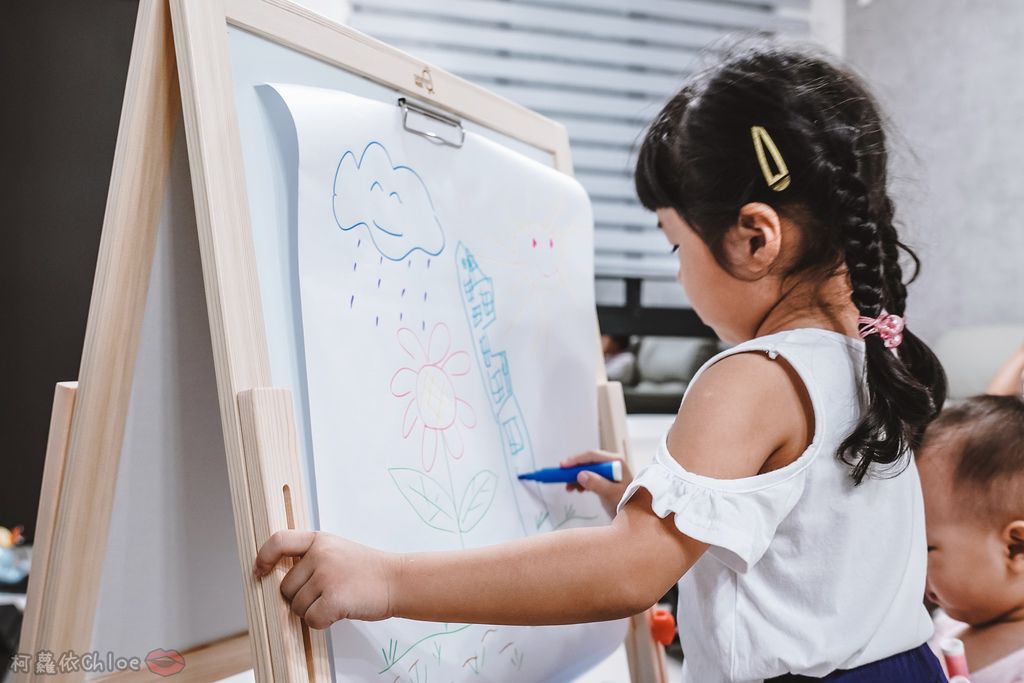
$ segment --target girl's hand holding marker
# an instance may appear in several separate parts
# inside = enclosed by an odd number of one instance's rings
[[[609,515],[614,517],[616,507],[633,477],[624,459],[612,453],[599,450],[593,450],[567,458],[559,463],[561,468],[573,468],[582,465],[597,463],[618,463],[621,475],[619,479],[609,478],[597,473],[589,471],[583,471],[578,474],[574,482],[566,484],[567,490],[584,491],[592,492],[599,496],[603,506]]]

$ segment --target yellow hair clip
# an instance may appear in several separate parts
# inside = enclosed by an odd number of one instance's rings
[[[751,133],[758,161],[766,182],[771,189],[777,192],[785,190],[790,184],[791,180],[788,169],[778,149],[765,128],[760,126],[751,126]],[[769,166],[766,153],[766,148],[777,168],[777,172],[773,173]]]

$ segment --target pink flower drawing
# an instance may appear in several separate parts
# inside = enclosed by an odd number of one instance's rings
[[[453,459],[462,458],[464,451],[464,442],[461,430],[474,428],[476,424],[475,414],[471,406],[458,395],[452,378],[466,375],[470,369],[470,357],[466,351],[452,351],[450,333],[446,324],[438,323],[431,329],[425,347],[418,335],[409,328],[400,328],[397,333],[398,342],[411,360],[411,365],[397,370],[390,380],[390,392],[397,398],[407,398],[402,424],[402,436],[408,440],[419,427],[423,469],[428,472],[434,467],[441,447]]]

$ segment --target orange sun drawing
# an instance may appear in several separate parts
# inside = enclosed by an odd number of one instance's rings
[[[446,454],[454,459],[462,458],[464,451],[464,442],[461,429],[473,429],[476,423],[475,413],[470,405],[458,395],[452,378],[466,375],[470,369],[470,355],[465,351],[451,351],[451,341],[449,329],[444,323],[438,323],[431,329],[425,348],[417,334],[408,328],[400,328],[397,333],[398,342],[413,362],[412,367],[401,367],[392,377],[390,384],[391,394],[397,398],[409,397],[403,416],[402,438],[410,438],[417,426],[421,426],[421,457],[424,470],[428,472],[433,468],[442,445]]]

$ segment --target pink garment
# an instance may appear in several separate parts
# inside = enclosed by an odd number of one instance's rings
[[[971,671],[970,678],[971,683],[1024,683],[1024,647],[976,671]],[[934,616],[935,633],[928,643],[943,664],[944,671],[945,665],[939,644],[943,639],[956,637],[966,628],[968,624],[954,620],[939,609]]]

